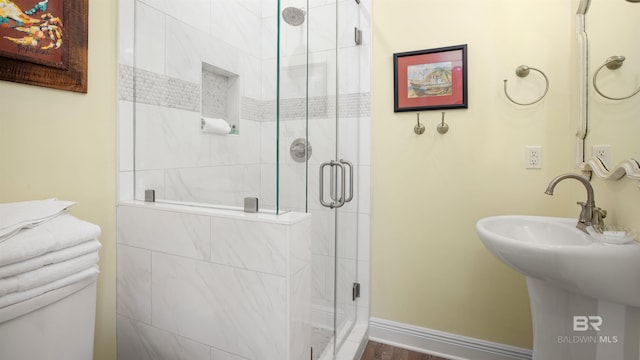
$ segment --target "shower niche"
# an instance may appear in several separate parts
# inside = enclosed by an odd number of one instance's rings
[[[224,119],[232,128],[230,135],[239,134],[240,126],[240,77],[236,74],[210,64],[202,62],[201,89],[201,116],[207,118]]]

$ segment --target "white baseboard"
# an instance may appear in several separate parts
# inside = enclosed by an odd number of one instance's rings
[[[458,335],[377,318],[370,318],[369,327],[369,336],[370,340],[424,353],[432,354],[454,360],[532,360],[532,350],[497,343]]]

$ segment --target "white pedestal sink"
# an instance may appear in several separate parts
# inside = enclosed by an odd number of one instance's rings
[[[634,243],[614,245],[602,244],[575,227],[576,219],[528,216],[496,216],[482,219],[477,224],[477,231],[482,242],[495,256],[510,267],[526,276],[532,312],[534,341],[533,360],[640,360],[640,244]]]

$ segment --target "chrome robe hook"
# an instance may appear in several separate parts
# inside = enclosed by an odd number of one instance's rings
[[[620,68],[625,60],[625,56],[612,56],[607,59],[605,63],[598,68],[595,72],[592,80],[595,91],[600,95],[605,98],[611,100],[624,100],[629,98],[635,95],[640,92],[640,86],[634,92],[627,96],[621,97],[611,97],[604,94],[600,91],[596,83],[596,79],[599,72],[606,66],[610,70],[616,70]]]
[[[542,100],[546,95],[548,91],[549,87],[549,81],[545,73],[538,69],[525,65],[521,65],[517,67],[515,72],[517,76],[523,78],[528,76],[531,70],[537,71],[544,77],[546,85],[544,92],[541,97],[536,100],[532,102],[526,103],[521,103],[516,101],[509,96],[507,89],[507,79],[504,80],[504,90],[505,94],[509,101],[515,104],[525,106],[534,104]]]
[[[438,133],[442,134],[443,135],[447,133],[449,129],[449,125],[446,123],[445,122],[445,112],[442,112],[442,119],[440,124],[438,124],[437,129]]]
[[[425,127],[424,125],[420,123],[420,115],[421,114],[417,113],[417,123],[414,127],[414,132],[418,135],[420,135],[424,133],[425,131]]]

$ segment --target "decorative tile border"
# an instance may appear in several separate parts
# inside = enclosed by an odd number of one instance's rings
[[[338,111],[338,115],[343,118],[347,118],[370,117],[370,93],[356,93],[354,94],[347,94],[339,96]],[[318,119],[335,117],[336,111],[336,96],[328,96],[326,97],[315,97],[309,98],[308,105],[308,115],[310,119]],[[281,101],[280,106],[280,118],[282,121],[293,120],[300,120],[305,118],[307,104],[304,98],[294,98]],[[265,109],[265,119],[275,119],[275,100],[267,102]]]
[[[274,121],[275,117],[270,119],[265,117],[265,113],[266,103],[262,101],[247,97],[241,97],[241,118],[243,119],[255,121]]]
[[[200,112],[200,86],[194,83],[158,74],[148,71],[124,65],[119,65],[119,100],[134,101],[141,103]]]
[[[179,109],[200,112],[201,104],[201,86],[198,84],[162,75],[120,64],[119,69],[119,99],[122,100]],[[326,96],[324,97],[311,97],[307,103],[304,98],[295,98],[285,99],[280,102],[280,119],[284,121],[304,119],[308,107],[308,118],[327,118],[336,115],[336,96]],[[370,117],[370,93],[354,93],[341,95],[338,102],[339,116],[346,118],[363,117]],[[276,100],[262,101],[246,97],[241,97],[241,118],[256,121],[275,121],[276,115]]]
[[[353,94],[346,94],[339,97],[339,116],[349,118],[356,117],[370,117],[370,93],[355,93]]]
[[[133,102],[134,95],[133,90],[133,77],[134,79],[133,71],[133,67],[128,66],[120,64],[119,66],[118,73],[119,80],[118,83],[118,99]]]

